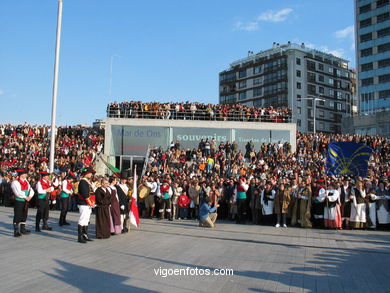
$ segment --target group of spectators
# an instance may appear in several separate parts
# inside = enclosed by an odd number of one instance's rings
[[[196,148],[190,149],[182,149],[179,142],[172,142],[168,149],[158,148],[152,149],[147,160],[147,169],[145,175],[139,180],[139,195],[144,187],[149,190],[137,201],[141,216],[174,219],[203,219],[201,207],[204,202],[217,209],[219,219],[234,220],[238,223],[251,222],[255,224],[297,225],[302,227],[365,228],[387,227],[390,222],[389,186],[390,168],[389,162],[390,146],[388,139],[376,136],[345,135],[337,134],[307,134],[297,133],[297,150],[293,153],[288,143],[272,143],[256,145],[249,140],[244,150],[240,149],[235,141],[201,140]],[[50,137],[50,126],[32,126],[26,125],[0,125],[0,202],[10,206],[12,198],[10,183],[17,175],[12,171],[19,167],[27,167],[29,174],[28,180],[35,189],[39,171],[48,169],[48,164]],[[69,198],[69,210],[77,210],[76,198],[78,182],[83,169],[93,166],[95,158],[102,151],[104,134],[94,128],[80,127],[59,127],[56,144],[55,171],[51,179],[55,189],[50,195],[50,207],[60,209],[58,198],[63,180],[69,170],[75,174],[74,195]],[[326,155],[328,144],[334,141],[350,141],[367,145],[373,149],[366,178],[361,178],[350,176],[326,176]],[[329,225],[329,218],[334,218],[336,212],[343,221],[343,225]],[[102,176],[93,176],[94,186],[99,187],[106,181]],[[214,225],[215,217],[209,224]]]
[[[24,124],[22,125],[0,125],[0,184],[0,201],[6,205],[10,205],[10,188],[7,182],[11,182],[16,175],[13,171],[18,168],[25,167],[28,171],[30,175],[30,183],[34,187],[39,175],[39,170],[48,170],[49,164],[50,142],[51,130],[49,126],[33,126]],[[61,127],[57,128],[55,159],[53,181],[54,182],[61,177],[61,173],[65,173],[70,170],[78,174],[81,169],[91,166],[98,154],[102,151],[104,139],[104,133],[100,130],[82,126],[75,126],[73,127]]]
[[[245,150],[238,150],[236,142],[200,142],[197,149],[181,149],[179,142],[173,142],[168,149],[158,148],[151,150],[146,174],[141,183],[150,188],[149,196],[139,202],[142,215],[164,217],[168,203],[171,213],[167,216],[172,219],[199,219],[200,205],[209,198],[218,209],[218,218],[234,220],[238,223],[251,222],[258,224],[273,224],[278,226],[282,225],[280,215],[284,215],[284,224],[306,227],[322,227],[329,222],[329,212],[326,208],[335,205],[344,225],[325,225],[332,228],[375,228],[379,225],[386,226],[390,223],[389,186],[390,167],[389,163],[390,147],[388,139],[379,137],[335,134],[307,134],[297,133],[297,151],[292,153],[289,143],[265,144],[255,146],[249,141]],[[326,159],[327,145],[333,141],[351,141],[368,145],[373,149],[367,177],[361,178],[350,176],[326,176]],[[169,203],[165,201],[163,206],[159,187],[166,181],[172,190]],[[365,207],[356,216],[356,199],[359,191],[363,195]],[[240,191],[245,193],[243,201],[237,198]],[[239,186],[246,186],[247,190],[240,190]],[[157,189],[151,186],[157,181]]]
[[[283,108],[265,107],[261,108],[251,107],[240,104],[204,104],[196,102],[174,103],[165,103],[151,102],[147,103],[132,101],[130,102],[112,103],[107,106],[107,117],[116,118],[133,118],[156,119],[198,120],[233,121],[269,122],[278,123],[286,123],[291,121],[291,108]]]

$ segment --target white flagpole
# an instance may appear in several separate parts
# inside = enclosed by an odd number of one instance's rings
[[[58,77],[59,64],[60,46],[61,31],[62,17],[62,4],[63,4],[62,0],[58,0],[58,7],[57,24],[56,45],[55,54],[54,77],[53,83],[52,104],[51,130],[50,149],[50,172],[52,173],[54,170],[54,157],[55,149],[56,127],[56,113],[57,99]]]

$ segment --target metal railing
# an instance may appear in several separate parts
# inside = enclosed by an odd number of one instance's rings
[[[180,111],[178,112],[170,110],[149,111],[141,110],[143,111],[126,108],[111,108],[107,110],[107,118],[121,118],[144,119],[156,119],[179,120],[197,120],[220,121],[234,121],[257,122],[286,123],[291,122],[291,113],[286,113],[275,111],[274,113],[261,115],[261,112],[257,113],[249,113],[238,111],[229,111],[227,114],[219,111],[217,113],[204,111],[205,110],[198,110],[194,112],[190,111]]]

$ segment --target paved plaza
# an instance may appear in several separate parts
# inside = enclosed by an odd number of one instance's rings
[[[177,221],[173,222],[141,219],[141,229],[133,229],[129,234],[115,236],[105,240],[98,240],[85,244],[77,244],[77,213],[67,214],[72,226],[58,227],[57,222],[59,212],[52,210],[50,223],[55,231],[38,233],[34,232],[30,235],[19,238],[13,238],[12,222],[13,212],[11,208],[0,207],[0,244],[2,269],[0,273],[1,292],[206,292],[352,292],[372,293],[390,292],[390,232],[374,231],[337,231],[290,228],[279,228],[249,225],[238,225],[227,222],[218,223],[215,230],[199,228],[196,221]],[[233,275],[217,276],[194,276],[190,273],[208,271],[214,274],[214,269],[233,269]],[[35,209],[29,209],[28,228],[35,222]],[[92,216],[91,234],[93,235],[95,220]],[[177,273],[187,272],[187,275],[174,275],[175,268]]]

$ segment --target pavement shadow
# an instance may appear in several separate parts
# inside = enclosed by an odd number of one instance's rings
[[[137,293],[158,292],[151,290],[129,285],[124,283],[130,279],[130,278],[123,276],[82,266],[59,260],[55,261],[61,265],[62,269],[55,269],[55,273],[42,272],[54,279],[61,281],[67,285],[70,285],[85,293],[96,292],[132,292]]]

